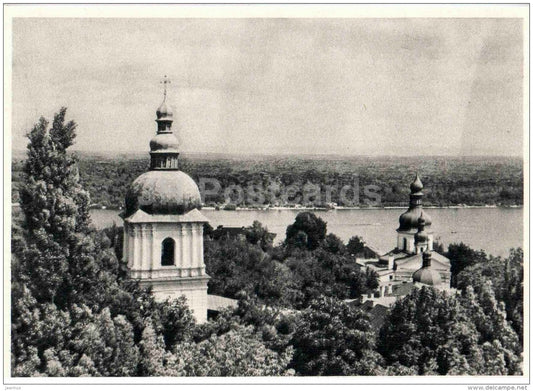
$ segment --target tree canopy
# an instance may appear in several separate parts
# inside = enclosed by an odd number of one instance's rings
[[[512,250],[509,259],[490,257],[463,244],[450,245],[447,254],[452,262],[453,284],[459,290],[452,295],[426,287],[415,290],[392,306],[380,331],[372,327],[366,312],[346,302],[378,287],[377,275],[356,265],[353,255],[364,255],[364,240],[354,235],[346,246],[334,233],[328,233],[326,223],[313,213],[303,211],[287,229],[286,241],[274,247],[272,234],[258,220],[235,236],[221,235],[222,230],[205,229],[205,264],[210,277],[208,292],[238,299],[238,308],[223,311],[205,324],[196,325],[184,298],[156,302],[150,290],[127,278],[127,266],[122,258],[123,230],[114,226],[98,232],[90,226],[88,194],[81,185],[76,158],[67,150],[75,141],[76,122],[66,120],[66,108],[61,108],[51,123],[41,117],[28,134],[28,153],[20,186],[21,216],[12,226],[11,367],[12,376],[274,376],[297,375],[513,375],[522,373],[523,327],[523,253],[520,249]]]
[[[478,375],[503,375],[520,373],[519,364],[520,360],[519,353],[518,338],[506,322],[504,313],[497,303],[491,290],[487,288],[482,295],[475,296],[472,289],[465,292],[463,296],[457,296],[435,290],[428,286],[414,291],[394,304],[380,333],[379,340],[379,351],[389,365],[399,365],[421,375],[455,375],[459,374]]]

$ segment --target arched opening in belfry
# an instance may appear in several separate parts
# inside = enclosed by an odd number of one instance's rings
[[[405,238],[403,238],[403,249],[406,250],[407,250],[407,239]]]
[[[167,238],[162,241],[161,259],[161,265],[164,266],[171,266],[175,264],[174,258],[174,254],[175,242],[172,238]]]

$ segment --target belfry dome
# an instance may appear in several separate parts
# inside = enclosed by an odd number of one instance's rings
[[[425,227],[431,226],[432,222],[430,216],[424,211],[420,208],[414,208],[410,209],[402,214],[399,219],[399,230],[404,231],[408,231],[412,229],[418,229],[418,222],[421,217],[425,223]]]
[[[399,219],[399,226],[398,231],[403,231],[418,230],[419,220],[421,217],[425,223],[425,227],[431,227],[432,221],[429,215],[423,211],[421,200],[423,196],[422,189],[423,191],[423,185],[417,173],[414,181],[410,185],[410,201],[408,210],[401,215]]]
[[[166,96],[165,99],[157,110],[156,113],[157,119],[161,120],[166,119],[172,119],[173,115],[173,113],[169,105],[167,105],[166,100]]]
[[[150,150],[153,152],[162,152],[167,151],[178,152],[178,141],[173,133],[157,133],[150,141]]]
[[[125,201],[126,207],[125,215],[128,217],[140,209],[149,214],[183,214],[201,206],[201,198],[198,186],[192,178],[184,172],[177,170],[153,170],[145,173],[138,177],[132,184],[127,192]]]
[[[166,85],[170,82],[165,78],[165,88],[163,102],[156,112],[157,132],[150,142],[150,171],[139,176],[131,185],[126,195],[125,202],[126,206],[125,217],[129,217],[139,209],[149,214],[184,214],[196,208],[201,208],[201,199],[198,186],[190,176],[179,170],[179,146],[178,141],[172,130],[172,112],[166,103]]]

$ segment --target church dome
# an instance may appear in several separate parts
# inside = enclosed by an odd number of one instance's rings
[[[408,231],[412,229],[418,229],[419,223],[419,219],[422,218],[425,223],[425,227],[431,226],[432,222],[430,216],[424,211],[420,208],[412,208],[407,211],[400,216],[399,221],[400,226],[399,229],[401,231]]]
[[[399,221],[400,225],[398,229],[400,231],[409,231],[414,229],[418,229],[419,219],[422,218],[425,222],[425,226],[431,226],[432,222],[430,217],[422,210],[422,195],[423,185],[417,173],[415,178],[410,185],[410,196],[409,209],[400,216]]]
[[[415,272],[413,275],[413,281],[421,283],[427,285],[436,286],[442,284],[442,279],[438,271],[434,270],[430,268],[423,267]]]
[[[156,113],[157,119],[161,119],[160,120],[168,118],[168,119],[172,119],[173,115],[173,113],[171,109],[167,104],[165,99],[157,110]]]
[[[150,148],[151,152],[177,151],[178,151],[178,144],[179,144],[177,139],[173,133],[157,133],[150,141]]]
[[[431,264],[432,254],[429,250],[423,253],[423,263],[422,267],[413,274],[413,281],[427,285],[436,286],[442,284],[442,279],[439,272],[431,268]]]
[[[423,189],[423,185],[417,173],[416,176],[414,180],[410,185],[411,194],[412,193],[418,193],[422,191]]]
[[[156,170],[146,172],[140,176],[133,182],[128,191],[126,197],[126,218],[140,209],[149,214],[184,214],[193,209],[201,207],[201,197],[198,187],[192,178],[184,172],[176,170]]]

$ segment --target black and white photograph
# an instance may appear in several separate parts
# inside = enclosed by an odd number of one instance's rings
[[[324,5],[268,4],[200,5],[4,4],[4,385],[133,384],[243,383],[292,384],[386,384],[452,384],[512,387],[489,390],[526,391],[529,381],[529,126],[529,4]]]

